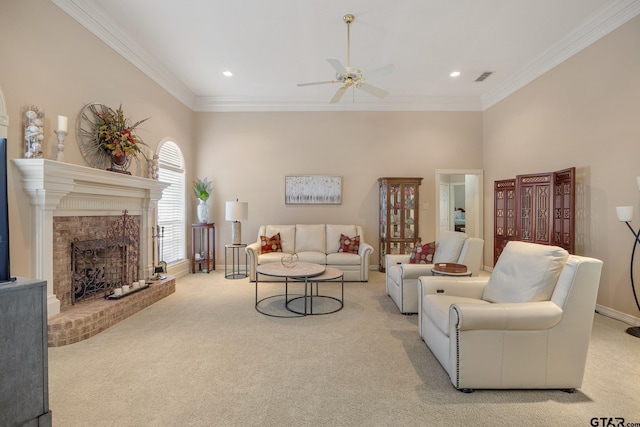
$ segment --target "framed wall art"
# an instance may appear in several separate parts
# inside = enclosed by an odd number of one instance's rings
[[[285,204],[341,204],[341,199],[342,177],[338,176],[285,176]]]

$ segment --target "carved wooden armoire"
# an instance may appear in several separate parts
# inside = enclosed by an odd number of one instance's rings
[[[494,181],[494,266],[508,241],[515,240],[559,246],[574,254],[575,245],[575,167],[559,171],[547,173],[520,175],[513,179]]]

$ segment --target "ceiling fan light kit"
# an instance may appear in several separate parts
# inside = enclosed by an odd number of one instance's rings
[[[335,79],[331,80],[305,83],[301,83],[297,85],[298,87],[334,83],[343,84],[336,92],[330,101],[331,104],[338,103],[348,88],[360,89],[379,98],[383,98],[387,96],[389,92],[383,89],[373,86],[366,82],[366,77],[377,77],[390,74],[396,71],[395,65],[391,64],[378,68],[364,74],[359,68],[351,67],[350,60],[350,25],[356,17],[352,14],[347,14],[343,16],[343,20],[347,25],[347,64],[345,67],[338,58],[326,58],[326,61],[335,69],[336,73]]]

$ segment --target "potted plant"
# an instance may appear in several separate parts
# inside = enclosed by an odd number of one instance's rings
[[[212,189],[211,184],[206,177],[203,179],[196,179],[193,183],[193,189],[196,196],[199,202],[197,209],[197,215],[199,223],[208,223],[208,207],[206,202],[210,196]]]
[[[137,157],[138,152],[145,156],[141,149],[141,145],[147,145],[134,133],[137,127],[148,119],[144,119],[133,123],[130,119],[125,117],[121,105],[115,110],[109,108],[105,108],[101,110],[95,109],[93,111],[96,117],[95,124],[99,148],[109,155],[112,163],[112,171],[125,172],[132,157]]]

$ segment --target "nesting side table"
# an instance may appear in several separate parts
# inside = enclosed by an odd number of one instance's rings
[[[244,250],[247,246],[247,244],[226,244],[225,247],[225,278],[230,279],[235,279],[244,278],[248,277],[247,262],[247,255],[245,250]],[[231,272],[228,272],[227,254],[230,250],[231,254],[232,261],[231,265]],[[244,271],[241,270],[240,261],[241,255],[241,251],[244,252]]]

